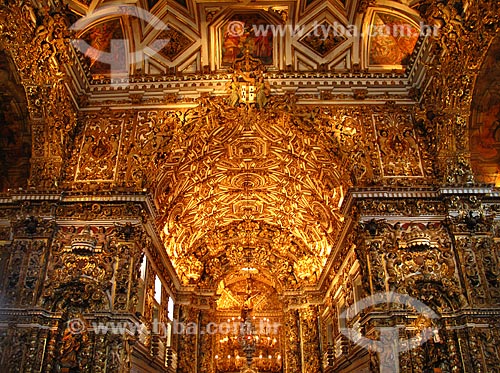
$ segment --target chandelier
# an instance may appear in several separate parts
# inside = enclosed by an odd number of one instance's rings
[[[227,335],[219,340],[218,353],[215,357],[216,360],[217,372],[232,372],[239,371],[243,369],[250,369],[257,372],[282,372],[282,361],[278,339],[277,329],[271,326],[271,320],[266,317],[259,319],[252,315],[253,308],[252,301],[252,280],[251,275],[247,279],[246,294],[246,298],[240,312],[240,317],[233,317],[233,322],[239,322],[239,328],[234,328],[234,335]],[[228,324],[232,319],[228,319]]]
[[[256,338],[255,327],[252,322],[251,316],[252,310],[251,296],[252,290],[252,284],[251,273],[249,273],[249,277],[247,279],[246,294],[246,298],[244,303],[242,307],[240,319],[241,319],[240,330],[240,344],[244,353],[245,353],[248,367],[252,366],[253,359],[256,349]]]
[[[248,367],[252,366],[253,359],[256,349],[256,340],[257,336],[255,332],[255,328],[250,317],[251,309],[245,303],[242,309],[241,323],[240,326],[240,334],[239,341],[243,351],[245,353]]]
[[[246,287],[246,297],[242,307],[240,318],[241,320],[239,342],[244,353],[245,353],[248,367],[252,366],[253,359],[256,349],[256,341],[255,328],[252,322],[251,315],[253,309],[251,301],[252,295],[252,283],[251,272],[248,272],[248,275]],[[247,264],[246,268],[250,268],[251,257],[250,236],[250,231],[246,230],[247,240],[247,254],[246,256]],[[250,183],[248,179],[248,175],[245,175],[244,189],[245,189],[246,202],[248,203],[249,197],[249,189]]]
[[[282,366],[282,361],[278,339],[278,331],[275,326],[271,326],[271,320],[266,317],[257,320],[253,313],[253,304],[252,300],[255,296],[252,289],[253,282],[252,273],[248,270],[248,276],[246,280],[245,295],[245,299],[241,308],[239,317],[232,317],[233,322],[238,323],[239,327],[233,329],[234,334],[225,336],[219,340],[218,350],[220,354],[215,356],[216,360],[217,372],[233,372],[245,368],[250,369],[254,369],[259,372],[281,372]],[[247,268],[250,268],[250,258],[247,258]],[[227,319],[229,324],[232,319]]]

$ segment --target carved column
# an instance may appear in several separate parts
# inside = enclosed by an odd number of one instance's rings
[[[285,313],[284,342],[285,340],[285,372],[302,372],[300,340],[299,320],[299,312],[296,310],[290,310]]]
[[[195,373],[197,365],[197,334],[193,332],[193,328],[186,328],[183,333],[178,335],[178,373]],[[180,315],[179,322],[183,325],[198,325],[198,317],[199,309],[184,305],[180,307]]]
[[[199,358],[198,373],[215,373],[214,358],[215,353],[214,350],[214,340],[215,334],[205,333],[208,331],[207,324],[214,320],[214,314],[210,312],[205,311],[200,314],[200,331],[203,331],[203,334],[200,334],[199,341],[199,350],[198,354]]]
[[[302,351],[303,371],[304,373],[311,372],[320,372],[321,361],[320,350],[320,345],[318,315],[318,306],[310,306],[307,308],[299,310],[300,320],[301,341]]]
[[[487,2],[464,2],[443,4],[430,0],[423,0],[419,5],[422,17],[426,24],[439,26],[439,31],[433,38],[434,63],[428,68],[424,93],[423,106],[424,110],[421,121],[431,138],[433,151],[437,155],[436,173],[446,184],[472,184],[474,180],[468,153],[469,147],[469,136],[467,136],[468,121],[471,116],[471,106],[475,80],[492,38],[496,36],[499,24],[498,10]],[[457,8],[458,3],[461,7],[467,4],[462,11]],[[456,136],[448,136],[451,132]]]

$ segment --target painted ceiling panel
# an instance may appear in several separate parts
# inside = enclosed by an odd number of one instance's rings
[[[370,29],[369,52],[369,66],[375,66],[379,65],[383,66],[388,65],[392,66],[397,65],[406,65],[415,48],[420,32],[418,28],[407,19],[383,12],[376,12],[373,17]]]
[[[235,62],[248,52],[250,56],[261,61],[266,70],[279,71],[291,65],[302,71],[314,71],[320,69],[345,70],[349,67],[361,63],[361,68],[373,71],[381,71],[406,67],[416,46],[419,35],[418,19],[412,18],[416,12],[400,2],[359,2],[355,0],[343,2],[336,0],[321,2],[308,0],[298,1],[285,1],[278,6],[258,1],[247,4],[235,2],[200,1],[195,4],[190,0],[178,0],[169,3],[161,0],[122,4],[107,1],[87,3],[87,18],[92,17],[102,8],[115,7],[116,19],[93,22],[90,28],[84,31],[82,39],[97,50],[86,53],[92,76],[100,78],[110,74],[109,63],[115,64],[119,74],[135,75],[139,72],[151,75],[166,73],[170,71],[196,73],[208,65],[211,71],[231,71]],[[153,55],[144,41],[168,40],[170,45],[154,50],[157,56]],[[361,36],[361,49],[356,47],[358,41],[352,30],[367,30],[376,30],[368,36]],[[168,69],[149,69],[150,64],[143,64],[150,56]],[[126,39],[127,45],[116,43],[116,53],[110,53],[111,40]],[[74,12],[82,13],[82,2],[71,2]],[[201,54],[193,60],[193,47],[196,43]],[[348,59],[340,66],[336,61],[343,55]],[[174,24],[175,28],[161,26]],[[293,53],[296,48],[301,56]],[[191,61],[188,69],[185,61]],[[356,20],[350,25],[348,19]]]
[[[90,71],[93,77],[109,75],[112,68],[114,72],[124,74],[128,73],[127,58],[129,44],[124,35],[122,24],[120,17],[111,20],[102,22],[93,26],[85,31],[80,38],[85,42],[80,50],[84,54],[86,62],[90,68]]]

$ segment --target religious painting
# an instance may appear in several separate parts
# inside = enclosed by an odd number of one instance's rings
[[[112,72],[114,74],[124,74],[128,72],[127,59],[127,46],[122,26],[120,19],[115,19],[103,22],[96,25],[85,31],[80,38],[83,42],[79,44],[79,49],[84,55],[93,77],[96,78],[108,75]]]
[[[343,36],[339,35],[337,31],[334,26],[325,21],[321,24],[316,27],[314,31],[309,33],[300,39],[300,42],[308,47],[321,56],[324,57],[336,48],[347,39]]]
[[[89,118],[85,129],[82,143],[80,149],[77,168],[75,176],[75,181],[102,181],[100,182],[112,181],[115,179],[118,165],[120,141],[125,123],[125,120],[121,118],[108,118],[96,116]]]
[[[253,14],[235,15],[223,26],[222,39],[222,66],[230,66],[234,63],[236,59],[243,57],[247,50],[252,57],[260,60],[263,65],[271,65],[273,62],[273,33],[269,26],[269,21],[265,19],[257,13]]]
[[[414,50],[420,34],[419,28],[412,24],[409,20],[390,14],[379,12],[374,14],[369,31],[369,65],[407,65],[410,58]]]

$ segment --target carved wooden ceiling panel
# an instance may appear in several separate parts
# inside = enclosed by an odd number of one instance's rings
[[[343,178],[339,169],[339,156],[325,151],[327,145],[317,132],[301,133],[295,128],[289,115],[275,112],[248,112],[243,108],[214,113],[212,108],[202,106],[196,115],[203,119],[192,118],[186,123],[199,128],[186,128],[191,136],[178,135],[171,141],[172,147],[159,172],[157,195],[159,206],[165,212],[164,231],[167,251],[186,283],[200,280],[210,286],[218,279],[216,275],[248,264],[259,268],[265,273],[280,270],[279,266],[294,270],[280,287],[289,287],[303,282],[313,283],[317,280],[332,246],[340,223],[338,211],[348,181]],[[204,272],[203,263],[220,268]]]
[[[156,224],[161,231],[165,249],[183,284],[214,290],[222,280],[246,267],[255,268],[261,279],[280,291],[316,285],[332,249],[336,244],[344,219],[339,210],[348,187],[379,183],[390,185],[410,185],[416,179],[422,184],[432,182],[433,171],[427,146],[413,125],[411,108],[402,106],[322,107],[301,106],[294,103],[292,96],[272,97],[264,110],[245,105],[233,107],[222,97],[203,98],[198,106],[190,109],[133,111],[109,110],[87,113],[82,119],[86,124],[67,167],[65,186],[79,190],[91,190],[96,184],[148,190],[153,194],[159,214]]]
[[[282,306],[275,288],[268,283],[260,281],[252,275],[238,274],[227,277],[227,281],[220,281],[216,294],[220,296],[217,302],[217,310],[228,310],[239,311],[243,308],[244,304],[251,305],[252,309],[257,312],[262,311],[273,311],[278,312],[282,310]]]
[[[111,40],[122,40],[126,41],[127,58],[123,59],[129,67],[129,75],[139,74],[156,75],[172,72],[194,73],[203,71],[207,68],[211,71],[225,71],[231,68],[234,60],[249,50],[252,56],[260,59],[268,71],[281,71],[292,68],[297,71],[314,71],[325,68],[332,71],[345,71],[355,67],[373,71],[402,70],[409,64],[419,36],[419,19],[416,11],[405,2],[394,1],[382,2],[359,0],[344,1],[334,0],[324,2],[303,0],[282,2],[278,5],[263,1],[257,1],[247,4],[236,2],[192,1],[133,1],[122,4],[114,2],[93,0],[89,2],[70,1],[70,8],[89,23],[79,36],[98,49],[107,50]],[[87,55],[91,67],[96,64],[94,51],[79,50]],[[94,79],[102,78],[102,68],[91,72]],[[122,28],[103,26],[122,21]],[[156,40],[167,40],[167,45],[154,44]],[[412,31],[411,36],[406,35],[406,31]]]

